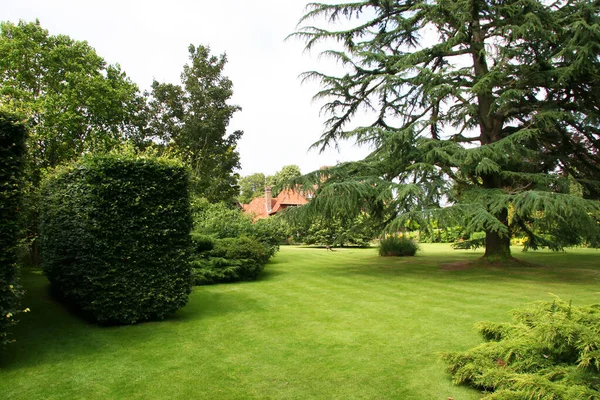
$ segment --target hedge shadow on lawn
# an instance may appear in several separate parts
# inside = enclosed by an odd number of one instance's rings
[[[68,309],[53,296],[50,284],[40,270],[23,270],[22,284],[26,292],[23,302],[31,309],[31,313],[21,314],[19,323],[13,330],[18,340],[0,355],[0,369],[7,371],[25,369],[46,364],[60,364],[84,357],[92,358],[114,351],[115,347],[122,348],[133,347],[150,340],[156,340],[156,335],[163,335],[166,342],[182,324],[231,313],[236,314],[261,307],[259,300],[240,291],[214,292],[204,289],[209,287],[198,287],[194,289],[186,306],[160,321],[144,321],[134,325],[116,326],[101,325],[95,322],[82,319],[77,310]],[[230,285],[252,284],[252,281]]]
[[[255,281],[258,282],[262,282],[269,281],[278,280],[279,277],[286,274],[286,272],[281,270],[275,270],[272,268],[267,268],[272,265],[269,262],[261,274]]]

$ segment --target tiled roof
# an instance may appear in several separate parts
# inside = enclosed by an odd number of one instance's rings
[[[272,208],[271,215],[274,214],[288,206],[295,206],[302,205],[308,203],[308,200],[304,196],[297,192],[291,189],[286,189],[277,196],[275,205]]]
[[[268,215],[266,208],[266,198],[262,197],[263,198],[255,198],[248,204],[242,204],[242,209],[245,213],[253,215],[255,220],[268,217],[269,213]],[[271,199],[271,208],[272,210],[276,203],[276,199]]]
[[[266,197],[255,198],[248,204],[242,204],[241,206],[243,211],[248,214],[252,214],[254,217],[254,221],[262,218],[266,218],[270,215],[272,215],[290,206],[299,206],[308,203],[307,199],[303,194],[291,189],[287,189],[279,193],[277,197],[271,199],[271,209],[270,213],[267,213],[266,206]]]

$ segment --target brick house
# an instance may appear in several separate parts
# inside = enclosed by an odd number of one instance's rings
[[[289,207],[299,206],[308,203],[312,195],[290,189],[286,189],[280,192],[277,197],[273,198],[271,188],[267,186],[265,189],[265,197],[259,198],[255,198],[248,204],[242,204],[241,206],[244,213],[253,215],[254,221],[274,215],[283,210]]]

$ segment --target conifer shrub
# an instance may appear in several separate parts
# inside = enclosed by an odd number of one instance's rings
[[[0,348],[12,341],[9,336],[8,328],[16,323],[15,317],[19,313],[20,298],[22,292],[19,285],[19,272],[17,264],[17,248],[19,228],[19,207],[21,199],[22,181],[22,176],[24,164],[26,128],[20,124],[15,116],[0,110]]]
[[[449,364],[449,370],[456,384],[467,384],[488,392],[484,399],[506,400],[511,399],[600,399],[600,304],[584,307],[574,307],[569,303],[557,299],[552,302],[538,302],[520,310],[513,311],[513,321],[509,323],[499,323],[483,322],[476,324],[477,329],[487,342],[465,352],[445,353],[442,358]]]
[[[163,318],[186,304],[193,282],[189,263],[190,247],[190,233],[192,222],[188,193],[188,171],[179,163],[172,160],[115,155],[86,156],[78,163],[49,177],[43,184],[43,203],[41,219],[41,242],[44,272],[59,295],[101,323],[129,324],[144,320]]]
[[[381,240],[379,250],[379,256],[414,256],[418,250],[418,246],[413,240],[403,237],[393,236],[389,236]]]
[[[207,236],[197,235],[192,235],[195,251],[192,262],[195,284],[199,285],[254,280],[262,273],[265,265],[273,254],[273,248],[255,239],[244,236],[235,238],[212,239],[212,248],[207,248]]]
[[[266,245],[270,248],[271,255],[274,255],[279,249],[279,244],[285,241],[288,235],[287,228],[284,221],[277,216],[259,220],[255,222],[252,221],[252,217],[244,213],[238,208],[230,206],[222,202],[213,204],[204,199],[195,199],[194,204],[194,234],[210,236],[216,239],[231,238],[235,238],[244,236],[252,238]]]

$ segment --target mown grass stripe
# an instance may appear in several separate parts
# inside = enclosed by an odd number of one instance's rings
[[[580,304],[597,302],[599,291],[596,277],[600,272],[598,252],[581,249],[566,254],[556,253],[515,254],[526,261],[544,260],[545,267],[484,268],[450,271],[441,270],[441,264],[478,258],[481,252],[451,251],[447,245],[425,245],[421,254],[411,259],[380,258],[374,250],[343,249],[333,252],[317,249],[284,247],[258,281],[195,288],[186,307],[167,320],[124,327],[102,328],[77,319],[48,296],[46,280],[40,274],[26,273],[24,280],[28,292],[24,302],[33,312],[24,316],[14,335],[20,340],[0,359],[0,393],[7,399],[53,398],[58,399],[94,399],[117,398],[140,399],[438,399],[446,398],[478,399],[478,391],[452,385],[438,352],[467,349],[481,342],[472,326],[474,322],[487,319],[500,321],[509,319],[507,312],[527,302],[550,299],[550,291]]]

